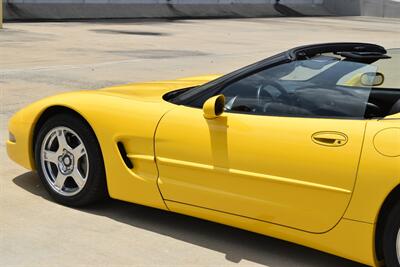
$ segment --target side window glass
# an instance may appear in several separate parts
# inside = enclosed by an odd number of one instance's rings
[[[338,81],[338,85],[353,87],[365,87],[367,88],[372,86],[370,95],[367,104],[366,117],[384,117],[388,115],[395,114],[400,112],[400,76],[397,68],[400,66],[400,49],[389,49],[388,54],[389,58],[375,61],[356,70],[355,70],[344,76]]]
[[[400,62],[400,49],[392,49],[388,51],[388,55],[392,58],[389,60],[381,60],[373,63],[372,65],[376,67],[378,72],[384,75],[384,82],[380,85],[374,87],[376,88],[380,88],[395,89],[399,90],[400,88],[400,76],[399,72]]]
[[[343,60],[338,56],[331,54],[327,54],[304,60],[291,62],[266,69],[246,77],[227,86],[220,92],[226,96],[226,111],[253,114],[275,116],[306,117],[343,118],[364,118],[368,103],[371,88],[364,86],[348,86],[347,81],[364,68],[377,69],[367,64]]]
[[[388,51],[388,55],[390,56],[390,59],[385,59],[379,60],[374,62],[369,65],[365,65],[362,67],[351,72],[344,76],[338,81],[338,85],[358,87],[368,87],[373,86],[373,88],[400,89],[400,76],[398,70],[400,63],[400,49],[393,49]],[[362,80],[362,75],[367,74],[372,74],[377,73],[383,77],[381,83],[373,84],[364,84]]]

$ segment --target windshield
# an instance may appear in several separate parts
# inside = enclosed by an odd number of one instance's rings
[[[286,53],[282,53],[266,59],[265,59],[242,68],[232,72],[217,79],[211,81],[202,85],[192,88],[183,91],[168,101],[178,104],[184,103],[196,98],[196,96],[200,96],[208,91],[212,89],[216,86],[236,76],[249,71],[252,69],[257,68],[257,66],[263,65],[268,62],[272,64],[282,61],[286,59],[285,54]]]

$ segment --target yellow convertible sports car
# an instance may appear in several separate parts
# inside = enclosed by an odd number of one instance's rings
[[[59,203],[70,206],[82,206],[109,196],[113,198],[206,219],[297,243],[373,266],[400,267],[400,49],[387,50],[378,45],[363,43],[328,43],[295,48],[220,77],[213,75],[158,82],[131,84],[98,90],[75,92],[53,96],[34,103],[15,114],[10,120],[7,147],[10,158],[28,169],[36,170],[51,196]]]

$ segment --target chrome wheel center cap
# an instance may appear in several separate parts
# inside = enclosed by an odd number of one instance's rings
[[[58,167],[60,172],[65,175],[71,174],[74,168],[74,158],[73,154],[68,151],[65,148],[63,152],[58,158]]]

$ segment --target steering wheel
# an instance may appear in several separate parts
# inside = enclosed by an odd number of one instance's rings
[[[280,98],[289,99],[290,97],[288,93],[284,87],[278,83],[274,81],[269,80],[265,80],[265,83],[261,84],[258,88],[257,91],[257,95],[258,103],[261,104],[261,97],[262,91],[264,91],[268,93],[268,94],[274,101],[275,102]],[[278,97],[273,94],[269,93],[267,87],[270,86],[271,86],[278,90],[280,92],[280,96],[278,96]]]

